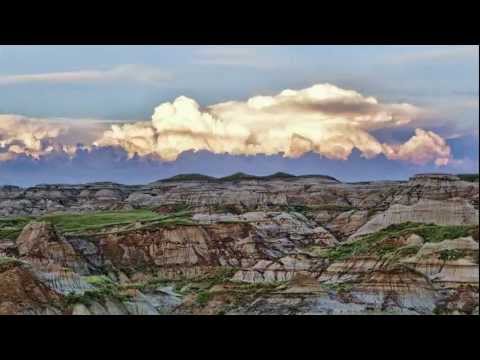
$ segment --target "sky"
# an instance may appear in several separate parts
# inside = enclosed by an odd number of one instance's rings
[[[479,151],[479,46],[404,45],[400,46],[253,46],[245,45],[199,46],[0,46],[0,184],[27,186],[43,183],[75,183],[111,181],[129,184],[144,183],[182,173],[196,172],[221,177],[239,171],[262,175],[280,171],[296,174],[326,174],[344,181],[404,179],[421,172],[478,173]]]

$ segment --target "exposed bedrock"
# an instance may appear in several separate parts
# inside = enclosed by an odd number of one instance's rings
[[[415,204],[409,205],[394,204],[385,211],[376,215],[354,233],[352,238],[362,235],[375,232],[393,224],[399,224],[407,222],[430,223],[441,225],[478,225],[479,221],[479,211],[465,199],[457,198],[453,198],[445,201],[422,199]]]
[[[78,185],[43,185],[27,189],[0,186],[0,314],[148,315],[169,314],[478,314],[478,253],[478,183],[463,181],[456,176],[441,174],[422,174],[403,182],[390,181],[349,184],[322,177],[299,177],[247,178],[243,176],[225,180],[191,177],[158,182],[143,186],[127,186],[110,183]]]
[[[467,182],[450,175],[424,175],[414,177],[408,182],[382,181],[353,184],[343,183],[320,177],[277,178],[270,180],[206,181],[193,180],[156,182],[149,185],[129,186],[111,183],[100,183],[80,185],[43,185],[24,189],[12,186],[0,186],[0,216],[36,215],[59,211],[82,212],[98,210],[111,210],[163,206],[167,204],[188,204],[195,207],[204,208],[235,206],[242,212],[275,207],[299,205],[317,207],[319,211],[326,210],[333,211],[337,209],[384,210],[393,204],[413,205],[421,199],[446,200],[453,198],[464,198],[478,209],[478,182]]]

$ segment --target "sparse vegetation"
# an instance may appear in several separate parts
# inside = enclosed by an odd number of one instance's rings
[[[202,290],[197,294],[196,301],[200,306],[204,306],[210,301],[212,297],[212,293],[208,292],[209,291]]]
[[[145,209],[141,209],[126,211],[107,211],[101,212],[76,214],[72,213],[52,214],[43,216],[31,217],[21,217],[13,219],[0,219],[0,239],[8,239],[12,240],[16,239],[24,227],[32,220],[49,222],[53,224],[59,232],[72,235],[89,234],[111,230],[118,232],[150,227],[161,226],[188,225],[192,224],[190,217],[190,212],[186,205],[181,204],[175,209],[179,211],[168,214],[159,214],[150,210]]]
[[[22,262],[18,260],[18,259],[10,257],[0,256],[0,271],[3,271],[7,269],[11,268],[12,265],[19,264]]]
[[[121,211],[113,211],[78,214],[61,214],[49,215],[41,217],[38,219],[50,222],[61,232],[66,233],[83,233],[116,226],[126,225],[137,222],[151,222],[157,220],[165,219],[165,216],[160,215],[152,211],[140,209],[141,210]]]
[[[433,224],[423,225],[416,224],[418,225],[413,228],[411,232],[419,235],[423,237],[426,242],[439,242],[448,239],[455,239],[455,238],[471,236],[478,239],[479,225],[473,226],[475,225],[467,226],[463,225],[455,226],[441,226]]]
[[[72,293],[65,296],[64,301],[67,306],[71,306],[79,303],[88,306],[95,302],[104,303],[109,298],[118,299],[116,300],[123,301],[128,300],[128,297],[122,293],[123,288],[104,275],[96,275],[94,276],[89,276],[84,278],[86,282],[95,287],[91,290],[87,290],[82,294],[76,294]]]
[[[17,217],[15,218],[8,218],[0,219],[0,240],[4,239],[5,240],[15,240],[18,236],[22,230],[25,225],[31,220],[31,218],[25,217]]]
[[[231,267],[220,267],[207,274],[193,278],[186,278],[172,279],[155,277],[145,282],[125,285],[124,288],[134,288],[143,291],[150,291],[155,289],[160,286],[172,285],[176,292],[181,292],[182,288],[190,286],[191,290],[198,289],[209,289],[214,286],[220,284],[228,283],[238,269]],[[186,291],[190,293],[190,290]]]
[[[457,260],[466,256],[466,254],[464,251],[455,249],[448,249],[440,252],[440,254],[439,258],[444,261],[452,261]]]
[[[354,256],[360,256],[371,255],[381,257],[392,255],[400,249],[405,252],[400,254],[404,256],[414,255],[415,247],[403,247],[394,241],[395,238],[406,237],[412,234],[416,234],[422,237],[425,242],[439,242],[448,239],[453,239],[468,236],[478,231],[478,226],[444,226],[429,224],[407,223],[392,225],[375,233],[363,236],[354,241],[342,244],[335,248],[327,249],[318,255],[328,258],[333,261],[339,261],[347,259]]]
[[[337,292],[338,293],[346,293],[350,292],[353,288],[354,285],[351,283],[343,282],[345,283],[332,283],[328,284],[324,283],[321,284],[322,287],[328,290]]]

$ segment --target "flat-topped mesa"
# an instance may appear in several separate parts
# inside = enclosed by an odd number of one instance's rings
[[[426,173],[422,174],[417,174],[412,177],[409,179],[409,183],[416,184],[422,184],[430,182],[451,182],[460,181],[461,179],[457,176],[452,174],[442,173]]]

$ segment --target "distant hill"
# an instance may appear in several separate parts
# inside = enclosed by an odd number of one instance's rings
[[[296,178],[320,178],[324,179],[329,180],[340,183],[341,182],[337,179],[333,177],[325,175],[320,175],[312,174],[310,175],[304,175],[296,176]]]
[[[264,180],[269,180],[282,179],[286,180],[290,179],[313,178],[319,178],[329,180],[335,182],[341,182],[336,179],[330,176],[322,175],[305,175],[297,176],[290,174],[282,172],[277,172],[273,174],[265,176],[260,176],[252,175],[241,172],[238,172],[231,175],[219,178],[209,176],[196,173],[185,174],[181,174],[165,179],[159,180],[154,183],[165,182],[197,181],[215,181],[219,182],[232,181]]]
[[[294,178],[297,176],[294,176],[294,175],[282,172],[277,172],[273,174],[263,177],[265,179],[283,178]]]
[[[240,172],[238,172],[228,176],[220,178],[218,179],[221,181],[229,181],[248,180],[257,180],[259,177],[253,175],[247,174]]]
[[[209,176],[201,174],[195,173],[191,173],[189,174],[180,174],[166,179],[160,180],[160,182],[164,182],[183,181],[213,181],[217,180],[216,178]]]
[[[479,175],[478,173],[476,174],[458,174],[457,176],[462,180],[472,182],[479,182]]]

